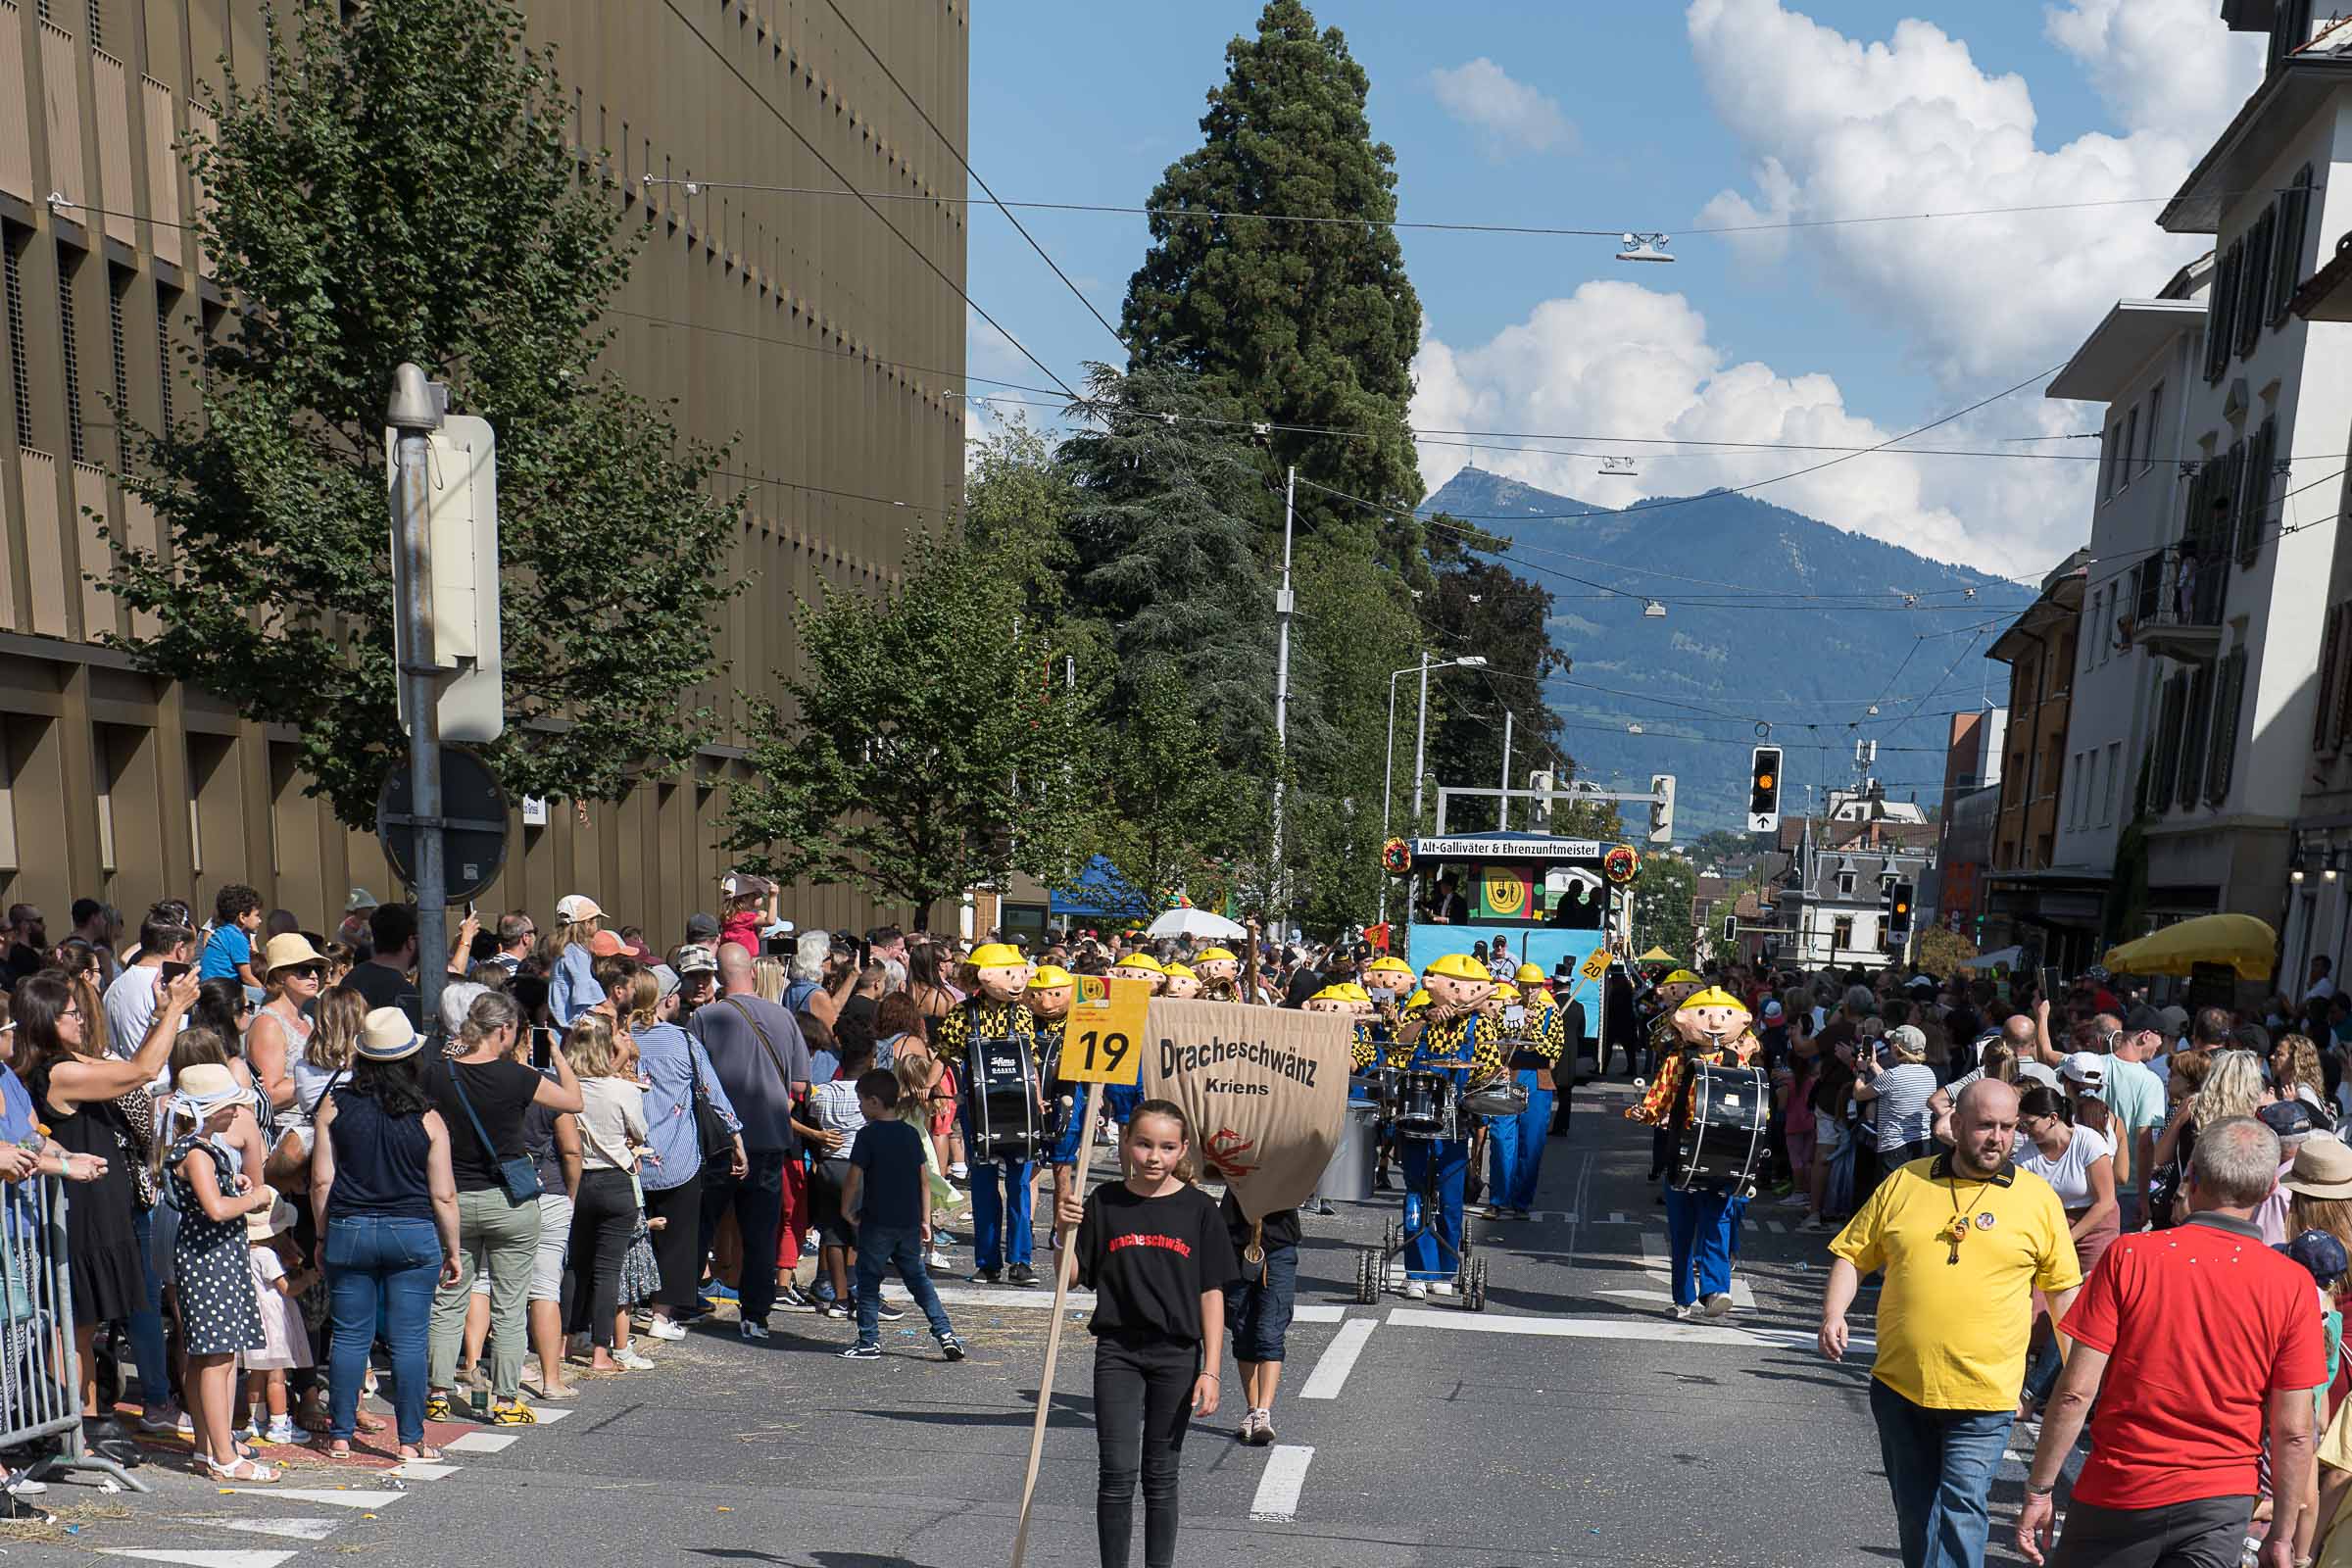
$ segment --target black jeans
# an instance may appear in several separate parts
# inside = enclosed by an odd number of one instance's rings
[[[1191,1392],[1202,1366],[1200,1344],[1146,1335],[1097,1337],[1094,1387],[1100,1464],[1097,1509],[1100,1556],[1102,1568],[1128,1568],[1133,1528],[1133,1498],[1140,1470],[1145,1501],[1145,1568],[1174,1568],[1179,1513],[1180,1451],[1190,1416]]]
[[[2050,1558],[2054,1568],[2232,1568],[2241,1560],[2242,1544],[2256,1499],[2246,1494],[2200,1499],[2144,1509],[2111,1509],[2075,1501],[2066,1510],[2063,1532]]]
[[[682,1184],[659,1191],[648,1189],[643,1196],[648,1219],[665,1219],[667,1225],[651,1233],[660,1281],[653,1302],[674,1316],[688,1315],[698,1309],[701,1261],[700,1243],[703,1178],[699,1173]]]
[[[634,1233],[639,1208],[628,1173],[617,1169],[592,1169],[583,1173],[575,1201],[569,1247],[569,1268],[573,1279],[567,1330],[589,1333],[595,1346],[609,1349],[614,1346],[614,1324],[619,1304],[619,1279],[622,1262]]]
[[[700,1254],[708,1256],[721,1216],[732,1207],[741,1239],[742,1258],[737,1288],[741,1319],[763,1325],[772,1310],[776,1290],[776,1263],[783,1211],[783,1170],[787,1156],[783,1152],[753,1150],[748,1152],[748,1174],[741,1179],[707,1175],[702,1182]]]

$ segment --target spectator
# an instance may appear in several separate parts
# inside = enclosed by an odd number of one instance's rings
[[[248,1026],[245,1051],[252,1073],[267,1095],[274,1112],[296,1107],[293,1064],[303,1059],[314,1026],[311,1016],[323,986],[324,960],[300,934],[271,937],[264,949],[261,966],[266,982],[266,1000]]]
[[[413,1027],[423,1028],[420,994],[410,976],[417,961],[418,927],[416,908],[405,905],[384,905],[371,909],[369,916],[371,956],[355,965],[342,983],[359,992],[368,1002],[370,1009],[396,1005],[409,1014]]]
[[[585,1336],[594,1347],[590,1369],[608,1373],[622,1370],[623,1362],[615,1359],[622,1264],[636,1228],[641,1210],[631,1176],[646,1136],[642,1093],[632,1078],[624,1076],[624,1050],[610,1020],[601,1013],[586,1014],[566,1038],[580,1073],[582,1175],[574,1211],[568,1260],[575,1282],[565,1329],[576,1339]]]
[[[1876,1148],[1882,1170],[1889,1172],[1917,1158],[1925,1157],[1934,1148],[1932,1136],[1933,1114],[1928,1103],[1937,1087],[1934,1070],[1925,1064],[1925,1038],[1917,1027],[1903,1023],[1888,1031],[1886,1048],[1894,1060],[1892,1066],[1881,1068],[1875,1053],[1863,1054],[1853,1095],[1857,1102],[1878,1102]]]
[[[162,968],[167,962],[186,967],[192,960],[194,933],[184,926],[172,922],[159,905],[141,924],[138,958],[124,968],[108,987],[101,1003],[107,1019],[110,1050],[118,1054],[128,1055],[146,1037],[162,988]]]
[[[858,972],[849,994],[841,1004],[839,1017],[835,1025],[837,1039],[846,1030],[855,1030],[870,1041],[880,1000],[888,988],[889,974],[885,966],[878,962],[865,966]]]
[[[606,999],[593,978],[594,946],[604,914],[600,905],[585,895],[575,894],[561,899],[556,906],[560,928],[553,938],[554,960],[550,978],[549,1008],[559,1029],[568,1029],[582,1013]]]
[[[717,966],[713,948],[708,946],[690,944],[679,948],[671,964],[680,981],[675,1021],[683,1026],[697,1010],[714,998],[716,984]]]
[[[262,926],[263,904],[257,890],[239,883],[222,887],[216,898],[216,921],[204,947],[198,970],[200,980],[234,978],[244,984],[258,1003],[263,984],[253,965],[252,935]]]
[[[812,1166],[808,1182],[810,1225],[820,1239],[816,1292],[821,1315],[838,1318],[854,1317],[858,1303],[850,1286],[850,1254],[857,1245],[856,1228],[847,1216],[846,1196],[854,1142],[863,1125],[860,1080],[873,1066],[870,1046],[845,1048],[839,1074],[814,1083],[808,1111],[812,1126],[835,1135],[837,1140]]]
[[[538,934],[535,920],[527,911],[514,910],[500,917],[495,932],[497,947],[488,959],[511,975],[516,972],[524,961],[531,957]]]
[[[810,1070],[802,1032],[787,1010],[753,994],[753,959],[742,948],[728,945],[717,956],[721,1000],[695,1012],[687,1031],[705,1046],[707,1057],[740,1121],[747,1167],[742,1175],[717,1179],[706,1172],[699,1252],[708,1253],[721,1213],[732,1210],[742,1239],[743,1260],[739,1283],[740,1332],[747,1341],[767,1338],[765,1321],[777,1298],[775,1263],[784,1206],[786,1164],[801,1151],[792,1122],[792,1102],[808,1094]],[[793,1291],[788,1304],[801,1305],[803,1298]]]
[[[638,978],[632,1002],[648,999],[633,1011],[631,1028],[645,1084],[643,1111],[652,1157],[639,1175],[647,1217],[666,1221],[653,1236],[660,1285],[653,1299],[650,1332],[656,1340],[674,1341],[685,1338],[684,1320],[700,1311],[700,1215],[706,1173],[716,1164],[727,1179],[740,1179],[749,1170],[740,1122],[705,1048],[676,1023],[680,978],[663,966]],[[704,1147],[699,1103],[707,1103],[731,1132],[728,1144],[717,1148]]]
[[[17,1059],[24,1065],[22,1077],[51,1140],[73,1157],[69,1166],[92,1184],[70,1202],[67,1216],[72,1303],[85,1434],[92,1441],[123,1443],[128,1437],[98,1400],[98,1362],[92,1348],[99,1324],[126,1320],[148,1304],[135,1217],[139,1192],[130,1166],[133,1156],[144,1159],[148,1139],[133,1129],[119,1099],[140,1093],[165,1070],[182,1019],[193,1005],[198,988],[191,972],[176,977],[136,1054],[127,1059],[96,1056],[87,1042],[86,1020],[70,985],[58,975],[35,973],[19,982],[12,997]]]
[[[2151,1225],[2168,1229],[2185,1217],[2184,1180],[2200,1126],[2234,1117],[2250,1117],[2276,1099],[2266,1081],[2261,1057],[2250,1052],[2226,1050],[2208,1054],[2183,1054],[2202,1056],[2203,1065],[2193,1070],[2200,1085],[2177,1102],[2173,1117],[2154,1150],[2156,1168],[2150,1191]],[[2208,1009],[2199,1018],[2200,1032],[2217,1009]],[[2176,1057],[2176,1076],[2184,1063]],[[2226,1025],[2220,1038],[2227,1039]]]
[[[247,1214],[266,1213],[277,1199],[274,1190],[261,1183],[242,1190],[236,1157],[207,1134],[233,1112],[245,1092],[223,1065],[197,1065],[177,1076],[160,1162],[172,1205],[179,1217],[174,1233],[172,1277],[186,1365],[183,1386],[192,1422],[196,1466],[213,1480],[264,1485],[280,1479],[277,1470],[239,1453],[233,1436],[239,1356],[264,1347],[265,1335],[247,1246]]]
[[[894,1267],[937,1338],[947,1361],[961,1361],[966,1353],[930,1282],[925,1254],[931,1234],[928,1175],[920,1130],[900,1120],[900,1083],[893,1073],[874,1068],[857,1080],[858,1130],[848,1154],[843,1202],[845,1221],[856,1228],[858,1339],[843,1357],[854,1360],[877,1360],[884,1273]]]
[[[359,951],[370,948],[372,944],[371,915],[379,904],[366,888],[354,886],[349,892],[343,916],[332,939],[348,950]]]
[[[1,989],[13,989],[16,984],[45,968],[49,961],[49,947],[43,912],[34,905],[19,903],[10,906],[6,927],[8,942],[4,968],[0,968]]]
[[[2288,1238],[2292,1193],[2285,1185],[2302,1151],[2318,1129],[2318,1122],[2311,1108],[2299,1100],[2288,1100],[2262,1106],[2256,1118],[2278,1138],[2280,1148],[2280,1162],[2277,1173],[2281,1185],[2257,1205],[2251,1218],[2267,1246],[2282,1246]]]
[[[100,955],[103,969],[97,985],[102,992],[110,985],[121,969],[116,954],[122,935],[122,917],[113,906],[96,900],[85,898],[75,901],[72,908],[74,923],[73,939],[84,943]]]
[[[2235,1563],[2251,1517],[2267,1426],[2274,1512],[2259,1557],[2265,1568],[2291,1568],[2297,1525],[2309,1496],[2313,1447],[2312,1388],[2326,1381],[2326,1361],[2309,1274],[2262,1245],[2249,1216],[2277,1183],[2278,1140],[2259,1122],[2235,1115],[2205,1122],[2192,1155],[2185,1190],[2189,1220],[2163,1236],[2127,1238],[2116,1245],[2062,1323],[2075,1345],[2038,1441],[2017,1528],[2019,1548],[2038,1564],[2050,1543],[2057,1476],[2096,1399],[2092,1450],[2072,1493],[2065,1533],[2052,1559],[2061,1568],[2115,1564]]]
[[[519,1008],[512,998],[483,990],[472,997],[444,1057],[427,1065],[420,1077],[446,1130],[458,1216],[456,1279],[443,1282],[431,1308],[429,1419],[446,1419],[472,1281],[485,1268],[491,1281],[491,1420],[494,1425],[526,1425],[534,1419],[518,1389],[527,1338],[528,1295],[538,1248],[540,1215],[536,1186],[508,1179],[526,1159],[522,1125],[526,1109],[535,1102],[562,1114],[581,1109],[581,1090],[562,1050],[551,1054],[552,1081],[521,1059],[528,1046]]]
[[[2273,1085],[2279,1100],[2297,1099],[2309,1105],[2324,1124],[2332,1125],[2335,1118],[2334,1102],[2328,1091],[2318,1050],[2311,1038],[2300,1033],[2286,1032],[2275,1037],[2269,1057]]]
[[[2143,1193],[2154,1164],[2155,1142],[2168,1116],[2163,1079],[2146,1063],[2165,1049],[2168,1042],[2161,1014],[2144,1004],[2133,1007],[2120,1023],[2103,1013],[2098,1020],[2110,1051],[2103,1096],[2112,1117],[2119,1157],[2118,1202],[2120,1227],[2125,1234],[2137,1230],[2144,1215]]]
[[[440,1452],[423,1441],[427,1387],[427,1330],[436,1279],[445,1287],[459,1280],[459,1212],[446,1125],[425,1094],[416,1057],[424,1041],[405,1011],[389,1006],[372,1009],[365,1018],[351,1080],[320,1102],[312,1171],[312,1201],[325,1228],[321,1253],[332,1299],[329,1458],[349,1458],[371,1346],[380,1332],[391,1352],[399,1457],[434,1461]]]
[[[1820,1348],[1833,1360],[1842,1359],[1850,1337],[1845,1315],[1866,1273],[1886,1270],[1877,1317],[1877,1354],[1869,1396],[1898,1523],[1904,1568],[1973,1568],[1982,1562],[1989,1531],[1987,1494],[2016,1414],[2025,1369],[2024,1323],[2030,1291],[2039,1288],[2062,1316],[2082,1283],[2061,1205],[2046,1182],[2011,1162],[2020,1107],[2014,1088],[1982,1080],[1963,1093],[1953,1112],[1956,1148],[1891,1173],[1835,1241],[1819,1334]]]
[[[2307,981],[2302,998],[2307,1002],[2315,998],[2326,999],[2335,995],[2337,988],[2331,976],[2331,957],[2326,955],[2314,955],[2309,960]]]

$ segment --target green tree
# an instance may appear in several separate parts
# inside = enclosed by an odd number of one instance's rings
[[[1920,969],[1940,978],[1948,978],[1957,972],[1962,962],[1979,955],[1975,943],[1965,936],[1939,924],[1921,928],[1915,939],[1916,961]]]
[[[1637,954],[1660,947],[1687,964],[1694,952],[1696,876],[1690,862],[1677,856],[1656,854],[1643,856],[1633,895],[1633,940]]]
[[[1268,0],[1253,36],[1235,37],[1226,50],[1227,78],[1209,92],[1202,146],[1169,166],[1150,199],[1152,247],[1130,282],[1121,321],[1136,367],[1172,366],[1196,371],[1253,419],[1273,422],[1268,438],[1276,471],[1295,463],[1302,479],[1380,504],[1375,511],[1301,487],[1300,531],[1335,529],[1359,542],[1379,541],[1379,558],[1396,573],[1417,577],[1423,569],[1413,510],[1423,491],[1406,416],[1422,315],[1396,237],[1395,154],[1373,138],[1365,106],[1370,80],[1337,28],[1320,31],[1301,0]],[[1318,425],[1350,432],[1337,437],[1282,427]],[[1283,214],[1329,221],[1279,221],[1256,214]]]
[[[1061,621],[1072,612],[1066,582],[1077,562],[1070,535],[1081,498],[1068,473],[1056,461],[1055,448],[1018,414],[1004,430],[972,442],[965,480],[963,517],[966,536],[998,561],[1023,586],[1024,613],[1050,625]]]
[[[644,773],[677,769],[711,729],[710,711],[678,698],[717,672],[710,614],[738,585],[724,567],[734,512],[703,491],[718,453],[681,444],[666,417],[599,370],[599,314],[631,263],[613,192],[585,183],[562,133],[570,104],[546,60],[524,52],[520,12],[499,0],[288,0],[291,26],[270,21],[262,87],[228,78],[216,146],[187,149],[211,198],[197,213],[232,310],[228,334],[200,351],[202,416],[142,436],[128,488],[154,507],[170,544],[159,554],[128,549],[113,588],[163,627],[129,649],[145,670],[216,691],[253,718],[293,728],[303,767],[347,824],[371,822],[379,780],[404,745],[397,720],[382,429],[395,366],[413,360],[452,387],[452,411],[486,416],[498,433],[507,731],[488,759],[512,791],[613,799]]]
[[[907,906],[919,930],[938,902],[970,887],[999,886],[1016,869],[1054,886],[1070,886],[1102,831],[1093,684],[1067,685],[1062,648],[1050,631],[1022,618],[1022,585],[1001,558],[965,539],[912,539],[901,583],[871,594],[827,588],[819,601],[802,601],[796,617],[803,672],[783,681],[794,710],[754,704],[753,781],[735,789],[723,819],[724,843],[751,866],[783,879],[851,883],[882,902]],[[889,671],[888,700],[877,701],[875,670]]]
[[[1103,837],[1103,850],[1130,884],[1155,906],[1177,891],[1189,892],[1196,903],[1208,904],[1208,884],[1226,879],[1211,866],[1259,850],[1268,824],[1265,799],[1257,791],[1235,791],[1231,775],[1217,763],[1213,736],[1175,662],[1154,662],[1138,682],[1138,712],[1112,745],[1113,756],[1106,768],[1115,814]]]
[[[1430,737],[1431,772],[1448,785],[1488,787],[1500,779],[1504,712],[1511,714],[1510,781],[1521,788],[1529,772],[1546,767],[1565,777],[1575,765],[1560,744],[1561,720],[1545,697],[1547,679],[1568,669],[1571,662],[1547,630],[1554,603],[1550,591],[1479,553],[1506,550],[1508,542],[1478,534],[1465,543],[1446,529],[1432,533],[1431,556],[1440,565],[1420,607],[1432,640],[1450,655],[1477,654],[1488,661],[1484,669],[1456,676]],[[1497,819],[1491,811],[1471,817],[1473,825],[1490,826]],[[1524,803],[1512,813],[1515,822],[1526,819]]]

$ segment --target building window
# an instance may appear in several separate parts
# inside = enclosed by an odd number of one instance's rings
[[[2107,427],[2103,440],[2100,491],[2103,498],[2113,496],[2117,487],[2117,475],[2122,438],[2122,426],[2120,422]]]
[[[94,49],[103,48],[103,0],[86,0],[86,29],[90,46]]]
[[[2119,456],[2120,483],[2127,488],[2135,470],[2135,455],[2140,443],[2140,410],[2135,406],[2129,412],[2122,451]]]
[[[126,343],[122,301],[133,275],[129,270],[110,265],[108,269],[110,344],[114,392],[114,418],[119,472],[127,473],[129,466],[129,435],[130,421]]]
[[[1841,915],[1834,918],[1832,943],[1834,953],[1852,950],[1854,941],[1854,920],[1852,916]]]
[[[2148,416],[2140,451],[2140,463],[2143,471],[2153,460],[2164,402],[2165,386],[2160,381],[2152,390],[2148,403]]]
[[[31,399],[22,280],[22,255],[27,232],[10,225],[0,243],[0,256],[4,256],[6,323],[9,340],[16,435],[20,449],[31,448],[35,445],[31,412]]]
[[[1855,874],[1850,871],[1840,871],[1838,876],[1838,887],[1839,898],[1851,898],[1855,891]]]
[[[78,373],[77,342],[73,282],[75,268],[67,264],[61,251],[58,282],[64,393],[66,398],[68,445],[72,462],[86,462],[86,442]]]
[[[2313,185],[2313,167],[2308,163],[2299,170],[2278,203],[2278,221],[2270,320],[2273,327],[2283,325],[2291,315],[2291,302],[2301,277],[2302,257],[2307,235]]]
[[[157,293],[157,346],[159,358],[159,410],[162,432],[169,433],[173,422],[173,389],[175,369],[172,342],[172,322],[177,300],[177,292],[159,285]]]

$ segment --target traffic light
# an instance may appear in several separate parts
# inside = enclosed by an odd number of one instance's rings
[[[1655,844],[1671,844],[1673,839],[1673,823],[1676,783],[1675,775],[1653,775],[1651,782],[1652,803],[1650,808],[1648,842]]]
[[[1895,954],[1904,948],[1911,932],[1915,895],[1915,883],[1899,881],[1892,886],[1887,903],[1885,949]]]
[[[1758,747],[1753,750],[1747,826],[1750,832],[1775,832],[1779,827],[1781,779],[1783,753],[1778,747]]]
[[[1725,915],[1723,925],[1723,941],[1727,950],[1736,948],[1738,943],[1738,919],[1736,915]]]

